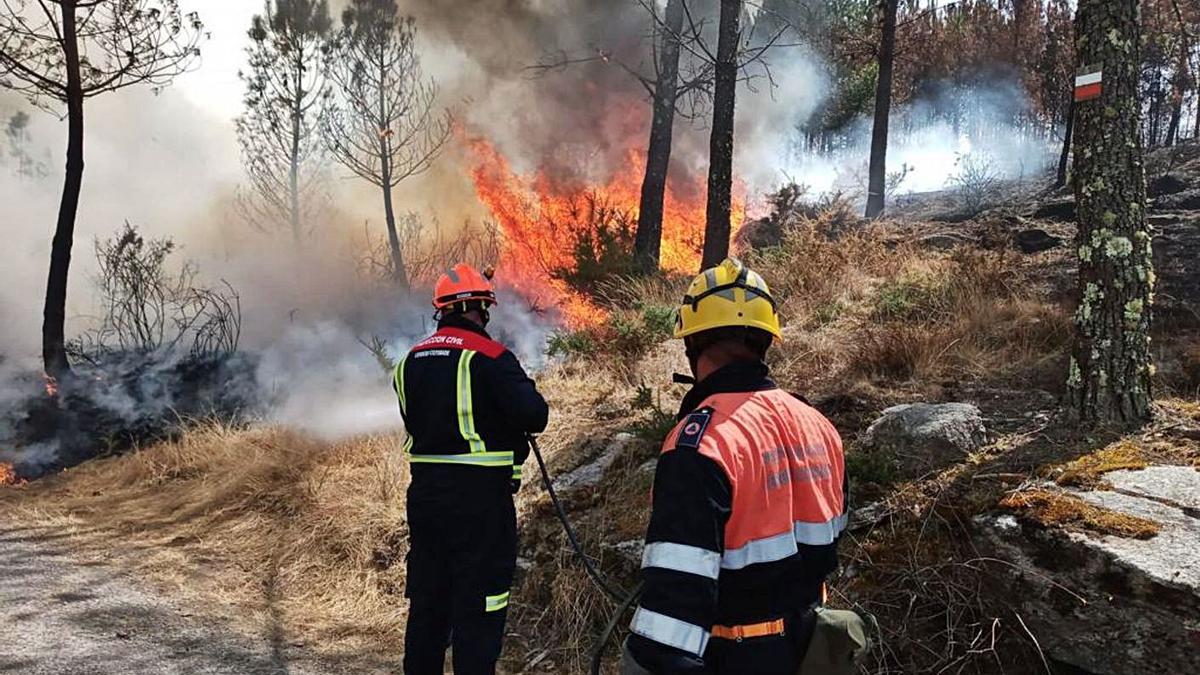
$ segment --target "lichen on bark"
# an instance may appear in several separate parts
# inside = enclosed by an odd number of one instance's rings
[[[1140,129],[1141,111],[1137,95],[1140,60],[1140,0],[1079,0],[1076,27],[1079,66],[1098,64],[1103,68],[1103,89],[1100,99],[1079,103],[1076,124],[1077,154],[1074,181],[1078,210],[1079,305],[1075,314],[1076,334],[1068,379],[1067,405],[1075,417],[1083,421],[1138,426],[1150,418],[1151,351],[1148,339],[1153,298],[1152,236],[1145,213],[1146,187]]]

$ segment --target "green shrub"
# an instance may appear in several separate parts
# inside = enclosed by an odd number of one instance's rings
[[[592,332],[588,328],[577,331],[557,331],[550,336],[547,347],[547,354],[552,357],[561,356],[568,358],[587,358],[595,355],[598,350],[598,345]]]
[[[894,458],[885,452],[878,450],[853,449],[845,455],[846,470],[852,483],[873,483],[879,485],[888,485],[897,481],[897,471]]]
[[[670,306],[649,304],[642,307],[642,320],[645,327],[651,334],[665,339],[673,336],[676,323],[676,307]]]
[[[637,389],[630,405],[631,411],[635,413],[642,412],[648,413],[644,418],[632,426],[631,430],[637,437],[651,444],[661,443],[674,427],[676,423],[675,415],[661,407],[661,396],[649,387],[642,383]]]

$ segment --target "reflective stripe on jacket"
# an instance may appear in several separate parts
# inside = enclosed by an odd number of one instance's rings
[[[705,672],[704,655],[710,641],[712,626],[752,624],[800,614],[819,601],[821,584],[836,567],[836,543],[846,524],[846,496],[842,441],[831,423],[812,407],[773,385],[763,364],[732,364],[709,376],[686,398],[680,421],[665,441],[655,476],[652,513],[643,558],[644,592],[631,626],[630,652],[640,665],[655,673]]]
[[[520,476],[519,468],[528,455],[527,434],[541,432],[547,423],[548,409],[544,400],[513,354],[470,321],[451,315],[442,321],[436,333],[415,345],[395,368],[393,385],[397,394],[407,433],[404,450],[414,465],[454,465],[501,469],[505,480]]]

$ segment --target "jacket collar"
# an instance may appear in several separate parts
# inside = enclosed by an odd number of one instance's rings
[[[438,331],[447,328],[453,328],[468,331],[489,339],[491,338],[484,328],[459,314],[449,314],[442,317],[438,323]]]
[[[777,385],[769,376],[769,367],[763,362],[743,361],[729,364],[708,375],[705,379],[695,384],[682,401],[677,418],[682,419],[699,407],[701,403],[711,395],[725,393],[762,391],[776,389]]]

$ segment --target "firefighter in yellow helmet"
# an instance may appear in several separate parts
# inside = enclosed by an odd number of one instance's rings
[[[769,376],[765,356],[773,340],[781,338],[778,308],[763,277],[732,258],[694,278],[679,308],[675,336],[684,339],[695,385],[683,400],[676,425],[663,445],[654,480],[653,503],[642,564],[644,589],[623,654],[622,672],[630,675],[677,673],[795,675],[813,643],[824,580],[837,566],[837,543],[846,524],[846,489],[842,442],[832,423],[802,400],[778,388]]]

